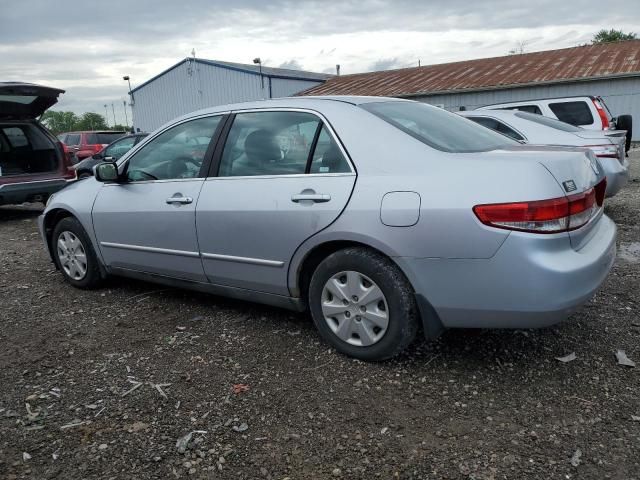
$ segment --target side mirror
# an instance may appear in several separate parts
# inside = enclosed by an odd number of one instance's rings
[[[113,182],[117,181],[119,177],[118,173],[117,164],[112,162],[105,162],[99,164],[94,167],[94,176],[97,181],[104,182]]]

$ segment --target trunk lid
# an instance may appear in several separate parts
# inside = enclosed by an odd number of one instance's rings
[[[603,131],[593,130],[584,130],[579,132],[574,132],[575,135],[584,140],[585,146],[592,146],[612,144],[616,146],[618,159],[623,163],[626,153],[626,138],[627,130],[607,130]]]
[[[58,101],[58,97],[64,90],[34,84],[15,82],[0,82],[0,120],[14,120],[12,119],[27,120],[34,119],[38,117]]]

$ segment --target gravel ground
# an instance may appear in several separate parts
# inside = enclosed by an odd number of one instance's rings
[[[619,255],[612,273],[597,297],[568,321],[552,329],[519,331],[448,331],[435,343],[414,346],[403,357],[381,364],[367,364],[338,355],[319,340],[309,317],[281,310],[116,278],[100,291],[82,292],[64,284],[42,249],[36,226],[37,208],[0,208],[0,478],[137,478],[316,479],[320,478],[521,479],[640,479],[640,214],[640,150],[632,154],[633,182],[605,208],[619,226]],[[618,365],[615,354],[620,348],[639,365],[635,368]],[[576,359],[566,364],[555,359],[574,352]]]

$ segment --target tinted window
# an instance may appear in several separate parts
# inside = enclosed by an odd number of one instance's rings
[[[105,148],[104,153],[104,157],[112,157],[115,161],[121,157],[132,148],[135,142],[135,137],[128,137],[116,142],[109,146]]]
[[[336,142],[330,134],[326,126],[323,126],[318,139],[314,152],[310,169],[310,173],[347,173],[352,171],[349,165]]]
[[[559,130],[567,132],[578,132],[582,130],[581,128],[558,120],[540,115],[537,115],[524,112],[518,112],[514,114],[519,117],[539,124]]]
[[[258,112],[237,114],[227,139],[220,164],[219,176],[243,176],[304,174],[313,142],[320,120],[314,114],[298,112]]]
[[[13,148],[29,146],[29,142],[25,133],[21,128],[17,127],[9,127],[2,129],[5,135],[10,144]]]
[[[198,177],[207,149],[222,116],[215,116],[198,119],[182,123],[167,130],[153,139],[136,152],[128,163],[127,176],[130,181],[193,178]]]
[[[552,111],[560,121],[572,124],[573,125],[589,125],[593,123],[593,117],[589,107],[585,101],[574,101],[572,102],[568,102],[550,103],[549,106]]]
[[[517,106],[501,108],[503,110],[516,110],[535,114],[542,115],[542,113],[540,109],[537,105],[519,105],[521,106]]]
[[[518,143],[501,135],[479,126],[457,115],[438,108],[415,102],[391,102],[370,103],[361,105],[362,108],[376,115],[411,136],[435,149],[447,152],[469,152],[486,151],[512,145]]]
[[[92,133],[87,135],[87,144],[109,144],[125,135],[124,133],[120,132],[104,132],[100,133]]]
[[[80,144],[80,134],[68,134],[66,138],[66,140],[65,144],[69,146],[76,146]]]
[[[495,119],[486,117],[466,117],[477,123],[492,130],[496,131],[516,140],[523,141],[524,139],[521,135],[514,130],[503,123]]]

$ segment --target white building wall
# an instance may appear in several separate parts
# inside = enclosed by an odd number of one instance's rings
[[[272,98],[288,96],[321,83],[316,81],[270,78],[264,75],[264,90],[262,90],[260,75],[196,62],[188,65],[186,61],[176,67],[154,79],[134,92],[133,120],[135,128],[144,131],[150,132],[177,117],[200,109],[219,105],[270,98],[269,81],[271,81],[271,94]]]

